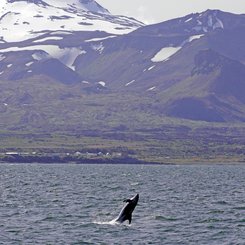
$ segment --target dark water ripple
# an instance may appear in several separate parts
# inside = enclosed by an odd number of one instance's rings
[[[245,166],[236,165],[232,166],[221,165],[217,166],[167,166],[89,165],[25,165],[0,165],[0,244],[182,244],[245,244]],[[113,225],[108,222],[116,217],[123,205],[122,200],[135,194],[140,193],[139,203],[134,213],[132,225]]]

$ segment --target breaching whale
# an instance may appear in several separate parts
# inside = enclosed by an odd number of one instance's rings
[[[118,216],[114,221],[118,223],[122,223],[127,220],[129,221],[129,224],[131,224],[132,216],[132,214],[138,202],[139,198],[139,194],[136,194],[135,196],[130,199],[126,199],[123,201],[127,203],[125,205],[122,209]]]

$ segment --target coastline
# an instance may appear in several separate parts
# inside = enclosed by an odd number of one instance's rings
[[[127,156],[123,157],[100,157],[90,158],[73,156],[53,155],[25,155],[27,156],[19,155],[4,155],[6,156],[1,156],[0,160],[0,164],[9,164],[13,163],[18,164],[26,164],[24,163],[31,164],[113,164],[117,165],[118,164],[141,165],[245,165],[245,159],[243,158],[215,158],[210,159],[206,158],[194,158],[196,159],[191,158],[181,159],[176,158],[170,159],[161,158],[155,159],[140,159],[136,157]]]

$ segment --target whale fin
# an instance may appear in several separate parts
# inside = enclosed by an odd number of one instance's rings
[[[128,218],[129,222],[130,225],[131,223],[132,217],[131,213]]]

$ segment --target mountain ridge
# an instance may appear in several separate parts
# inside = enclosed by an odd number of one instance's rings
[[[42,25],[35,26],[27,16],[18,14],[19,9],[10,8],[3,12],[0,6],[0,37],[0,118],[1,152],[21,152],[25,153],[38,152],[32,160],[37,162],[40,155],[44,161],[47,153],[51,153],[48,161],[56,161],[53,156],[59,155],[61,163],[64,156],[74,155],[83,162],[87,161],[92,153],[99,157],[93,160],[106,162],[113,153],[125,156],[125,159],[135,159],[151,162],[159,162],[176,163],[204,161],[216,162],[233,161],[244,161],[245,131],[245,48],[244,15],[236,15],[215,10],[209,10],[202,13],[193,14],[153,25],[147,26],[130,18],[86,11],[77,12],[73,9],[49,7],[46,0],[35,1],[35,11],[31,13]],[[28,8],[34,4],[18,1],[20,5]],[[5,156],[0,159],[17,160],[11,156]],[[105,22],[108,28],[102,28]],[[23,32],[18,35],[18,29]],[[21,160],[26,161],[28,157]]]
[[[172,20],[149,26],[138,26],[135,30],[123,35],[113,34],[103,31],[96,31],[46,30],[37,36],[16,42],[0,42],[0,79],[6,87],[6,81],[18,82],[22,92],[13,105],[17,106],[20,102],[20,107],[15,108],[21,116],[22,120],[16,120],[14,128],[18,128],[18,122],[24,127],[33,127],[31,118],[40,118],[35,116],[30,116],[29,110],[40,117],[41,127],[63,129],[78,127],[87,127],[93,124],[98,125],[104,120],[115,128],[120,127],[130,128],[133,121],[144,124],[143,118],[149,115],[158,122],[167,118],[211,122],[243,122],[245,118],[244,113],[244,80],[245,48],[244,50],[245,35],[243,31],[245,26],[245,15],[237,15],[215,10],[208,10],[202,13],[192,14]],[[42,100],[36,93],[42,88],[37,83],[39,78],[40,83],[47,84],[45,80],[50,82],[50,93],[56,94],[48,100]],[[1,103],[11,105],[5,101],[13,101],[13,97],[8,95],[14,91],[3,94]],[[27,92],[28,97],[24,91],[27,83],[38,87]],[[135,109],[135,120],[124,120]],[[66,115],[56,114],[61,108],[65,108]],[[83,119],[86,123],[79,125],[79,119],[84,118],[89,114],[88,119]],[[23,104],[26,99],[28,103],[28,111]],[[70,121],[71,125],[65,125],[65,118]],[[55,123],[57,117],[63,126]],[[10,111],[3,107],[7,116]],[[46,124],[49,119],[55,124]],[[37,1],[42,6],[44,2]],[[126,103],[131,101],[132,105]],[[118,109],[112,106],[117,105]]]
[[[134,19],[121,16],[117,16],[111,15],[109,11],[100,6],[96,1],[90,0],[55,1],[53,0],[31,1],[21,0],[9,1],[5,0],[1,3],[0,12],[1,33],[0,40],[2,43],[9,42],[17,42],[27,40],[31,38],[37,37],[50,31],[63,31],[67,30],[72,31],[93,31],[98,30],[105,31],[109,33],[120,34],[128,32],[144,24]]]

